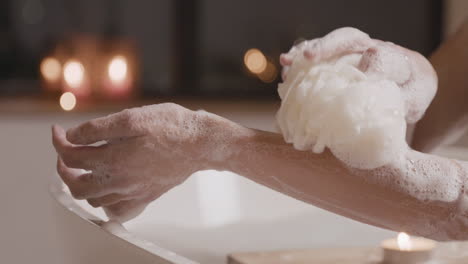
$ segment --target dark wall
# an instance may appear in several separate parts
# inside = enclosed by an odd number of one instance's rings
[[[221,0],[119,0],[81,0],[5,0],[0,2],[0,92],[19,90],[6,87],[2,81],[13,79],[37,79],[37,69],[40,59],[57,44],[78,33],[87,33],[105,38],[115,36],[133,40],[141,56],[142,84],[145,94],[253,95],[276,96],[276,83],[265,83],[247,74],[243,66],[243,54],[250,48],[259,48],[277,64],[279,54],[288,50],[295,40],[302,38],[310,39],[322,36],[332,30],[344,26],[356,27],[368,33],[373,37],[391,41],[421,52],[427,56],[440,42],[442,1],[418,0],[402,0],[386,1],[364,0],[349,1],[343,0],[312,1],[302,0],[291,1],[277,0],[239,0],[235,1]]]

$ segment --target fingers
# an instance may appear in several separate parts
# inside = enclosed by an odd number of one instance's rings
[[[124,111],[104,117],[95,119],[84,123],[74,128],[69,129],[67,132],[66,137],[71,143],[83,145],[92,144],[104,140],[112,140],[124,137],[138,136],[137,127],[132,121],[133,115],[131,110],[124,110]]]
[[[290,66],[292,63],[296,55],[301,54],[305,46],[309,45],[314,42],[318,41],[318,39],[314,39],[314,40],[307,41],[307,40],[302,41],[298,44],[293,46],[287,53],[284,53],[280,55],[280,63],[283,67],[286,66]]]
[[[292,64],[293,60],[293,56],[289,55],[291,54],[284,53],[280,55],[280,60],[279,58],[280,63],[283,67],[290,66]]]
[[[345,27],[333,31],[317,41],[309,44],[304,48],[303,54],[307,59],[317,61],[322,60],[326,60],[331,58],[353,53],[363,52],[376,43],[365,33],[355,28]]]
[[[358,68],[369,76],[373,75],[378,76],[383,76],[387,79],[394,81],[398,84],[401,85],[410,80],[412,74],[408,56],[396,45],[387,43],[382,43],[368,49],[364,52],[358,66]]]
[[[140,193],[139,197],[131,200],[125,200],[103,207],[104,210],[110,219],[114,219],[121,222],[125,222],[139,215],[146,207],[151,201],[155,200],[160,197],[170,189],[173,187],[169,186],[160,186],[159,190],[148,190],[144,193]]]
[[[103,208],[107,215],[111,219],[116,220],[122,223],[132,219],[142,213],[148,204],[152,200],[148,199],[134,199],[132,200],[128,200],[119,202]]]
[[[83,173],[83,170],[71,168],[67,167],[60,157],[58,157],[57,164],[57,171],[61,178],[64,182],[69,188],[73,196],[77,199],[86,199],[103,196],[112,193],[114,190],[110,188],[108,184],[106,184],[105,179],[91,173]]]
[[[54,125],[52,128],[52,138],[53,144],[57,152],[63,160],[68,167],[76,168],[80,168],[90,170],[94,168],[96,163],[106,156],[106,152],[107,146],[91,147],[93,146],[76,146],[70,143],[67,139],[65,135],[65,131],[59,125]]]
[[[406,109],[406,121],[411,124],[416,122],[421,119],[425,111],[434,97],[437,89],[437,77],[431,65],[426,58],[417,52],[411,51],[391,43],[380,41],[376,41],[377,45],[372,47],[365,51],[359,63],[358,68],[369,76],[382,76],[386,79],[394,81],[401,87],[405,101]]]
[[[434,69],[428,60],[423,56],[417,52],[409,51],[410,61],[414,78],[409,82],[402,85],[404,91],[407,98],[407,106],[408,112],[406,118],[408,123],[415,123],[421,119],[432,101],[436,93],[438,80]]]
[[[322,38],[310,40],[311,41],[304,41],[297,45],[292,47],[288,53],[281,54],[280,59],[280,63],[283,67],[282,74],[282,79],[286,80],[288,70],[296,56],[304,56],[306,59],[314,61],[327,60],[336,57],[342,56],[347,54],[363,52],[369,48],[375,45],[375,41],[370,38],[367,34],[355,28],[345,27],[333,31]]]
[[[108,206],[124,201],[128,200],[132,200],[136,198],[136,195],[130,195],[117,193],[113,193],[97,198],[93,198],[87,199],[88,203],[92,206],[95,207]]]

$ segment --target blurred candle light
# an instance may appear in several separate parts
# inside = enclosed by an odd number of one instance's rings
[[[278,70],[276,66],[276,65],[269,61],[268,60],[267,65],[264,70],[260,73],[258,74],[258,78],[262,81],[266,83],[270,83],[276,80],[278,74]]]
[[[248,70],[253,73],[256,74],[262,73],[267,67],[267,60],[266,58],[260,50],[253,48],[254,49],[250,49],[245,53],[244,58],[244,63]]]
[[[113,55],[106,66],[106,75],[103,81],[102,91],[105,96],[110,99],[125,99],[129,97],[132,92],[133,87],[134,83],[134,69],[130,66],[134,65],[131,62],[131,54],[130,56],[117,53],[119,55]]]
[[[78,88],[82,85],[84,77],[85,70],[83,64],[80,62],[76,60],[70,60],[64,65],[63,76],[65,81],[68,86],[72,88]]]
[[[128,65],[126,60],[125,57],[118,55],[120,56],[117,56],[113,57],[109,64],[108,69],[108,74],[109,78],[113,84],[118,85],[116,84],[121,84],[126,78],[127,77]]]
[[[47,57],[42,60],[42,61],[40,65],[40,70],[41,74],[46,81],[51,82],[56,82],[60,79],[61,75],[61,66],[60,62],[56,59],[52,57]]]
[[[61,106],[63,110],[68,111],[73,110],[76,105],[76,98],[74,94],[70,92],[66,92],[62,94],[59,101]]]

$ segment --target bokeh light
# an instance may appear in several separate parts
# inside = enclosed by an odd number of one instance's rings
[[[69,111],[75,108],[76,104],[76,98],[74,94],[70,92],[64,92],[60,98],[60,105],[65,111]]]
[[[258,74],[263,72],[267,67],[267,60],[266,58],[260,50],[253,48],[254,49],[250,49],[245,53],[244,58],[244,63],[247,69],[251,72],[255,74]]]
[[[277,66],[270,61],[267,61],[267,65],[264,70],[260,73],[258,74],[258,78],[262,81],[266,83],[270,83],[276,80],[276,79],[278,75],[278,70]]]
[[[59,80],[61,75],[61,66],[60,62],[56,59],[51,57],[47,57],[42,60],[42,61],[40,65],[40,70],[41,74],[45,80],[53,82],[55,82]]]
[[[128,66],[127,61],[124,57],[119,55],[114,57],[109,64],[108,69],[108,75],[110,80],[114,83],[119,83],[125,80],[126,76],[127,76]]]
[[[85,71],[84,67],[82,63],[76,60],[69,60],[64,66],[63,74],[65,82],[72,88],[78,88],[83,82]]]

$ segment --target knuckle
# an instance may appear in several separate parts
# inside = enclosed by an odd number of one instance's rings
[[[363,52],[363,56],[374,56],[382,52],[381,51],[379,48],[375,47],[369,47],[371,48],[366,49],[364,53]]]

